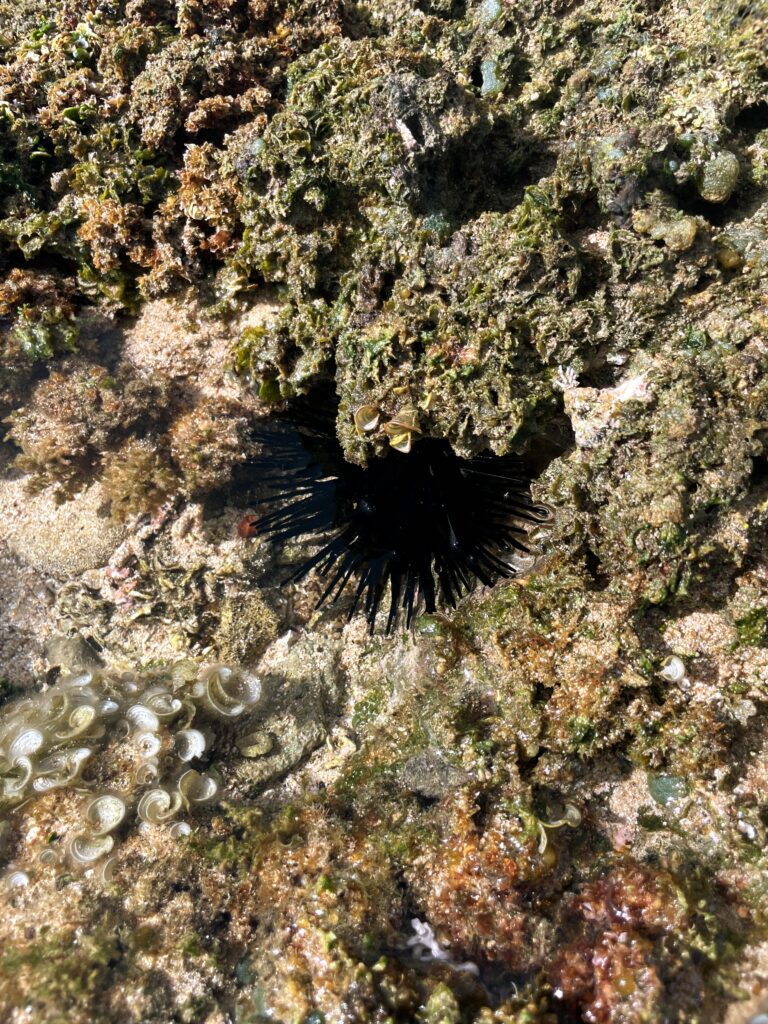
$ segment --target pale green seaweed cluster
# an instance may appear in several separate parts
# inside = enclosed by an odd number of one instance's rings
[[[168,825],[174,837],[189,834],[191,826],[178,818],[217,798],[222,780],[215,770],[204,771],[223,721],[235,719],[252,709],[261,698],[261,682],[256,676],[218,663],[200,668],[184,661],[163,674],[141,676],[132,672],[89,672],[63,677],[47,691],[15,702],[0,717],[0,812],[9,813],[54,790],[74,790],[81,796],[81,815],[66,835],[62,855],[49,843],[37,858],[41,864],[59,864],[63,857],[72,866],[90,867],[98,862],[101,876],[108,879],[115,836],[129,817],[152,826]],[[6,883],[11,887],[27,884],[28,875],[20,864],[6,871]],[[13,843],[7,820],[0,833],[6,848]],[[240,742],[248,749],[248,736]],[[111,754],[100,758],[109,747]]]

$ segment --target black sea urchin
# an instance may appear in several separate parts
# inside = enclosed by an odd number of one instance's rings
[[[409,626],[417,606],[433,613],[439,605],[454,607],[477,581],[489,586],[516,573],[511,553],[527,551],[525,521],[537,523],[547,519],[548,509],[533,504],[519,459],[503,456],[457,457],[446,440],[421,439],[407,455],[393,450],[385,457],[371,459],[365,468],[347,462],[331,433],[322,436],[282,423],[272,433],[263,435],[265,455],[260,461],[260,481],[277,492],[263,501],[275,507],[261,517],[247,517],[243,535],[263,534],[279,541],[310,534],[322,536],[322,548],[300,565],[291,578],[298,581],[315,570],[327,583],[317,605],[337,602],[348,586],[353,593],[349,618],[361,604],[372,632],[380,609],[389,594],[385,632],[390,632],[402,608]]]

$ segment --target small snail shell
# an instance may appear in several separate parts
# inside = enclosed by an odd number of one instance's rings
[[[354,422],[357,432],[361,435],[375,430],[380,421],[380,410],[374,406],[370,405],[364,405],[357,408],[354,414]]]
[[[6,884],[9,889],[13,889],[25,887],[29,884],[29,877],[25,871],[17,870],[9,873],[6,877]]]
[[[159,824],[172,818],[179,810],[181,803],[181,798],[178,793],[170,794],[167,790],[158,788],[144,793],[137,806],[137,813],[140,819],[151,824]]]
[[[126,711],[125,716],[135,732],[156,732],[159,727],[159,720],[155,712],[145,705],[140,703],[130,706]]]
[[[111,851],[114,844],[113,838],[108,835],[90,837],[80,834],[73,837],[69,845],[69,849],[73,859],[80,864],[90,864]]]
[[[44,742],[44,738],[43,734],[40,730],[32,728],[26,728],[19,732],[10,745],[8,749],[8,755],[11,762],[16,763],[20,758],[24,758],[37,752],[42,746]]]
[[[671,656],[665,660],[659,672],[660,675],[669,682],[679,682],[685,677],[685,666],[682,660],[676,656]]]
[[[179,759],[185,762],[201,756],[204,752],[206,748],[206,739],[201,731],[194,729],[182,730],[175,734],[174,741],[177,755]]]
[[[182,774],[178,782],[179,792],[186,806],[204,803],[214,799],[218,791],[218,784],[214,778],[208,775],[202,775],[192,768]]]
[[[105,794],[96,798],[87,806],[85,818],[94,828],[94,836],[104,836],[118,826],[125,816],[126,808],[124,801],[117,797],[110,794]]]

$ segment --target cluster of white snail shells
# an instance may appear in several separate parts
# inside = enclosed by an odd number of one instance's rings
[[[87,868],[99,863],[99,875],[107,881],[114,867],[115,835],[131,813],[146,827],[167,825],[174,839],[190,834],[189,822],[174,820],[182,810],[189,812],[218,798],[221,780],[192,766],[209,752],[213,731],[193,722],[197,717],[230,720],[252,709],[261,697],[261,683],[257,676],[231,666],[215,664],[202,667],[190,681],[189,672],[147,680],[130,673],[86,672],[60,679],[47,691],[17,701],[0,712],[0,814],[40,794],[66,787],[84,791],[83,824],[68,837],[63,847],[71,864]],[[129,786],[116,792],[96,792],[82,773],[97,751],[113,740],[126,743],[134,762]],[[30,876],[18,865],[7,870],[4,883],[13,890],[26,885]],[[36,859],[41,866],[60,862],[60,851],[47,846]],[[7,825],[0,816],[0,830]]]

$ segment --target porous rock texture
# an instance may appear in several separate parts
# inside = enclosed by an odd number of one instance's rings
[[[537,1022],[737,1024],[764,1010],[768,971],[768,718],[768,473],[768,7],[757,2],[360,0],[0,2],[0,400],[6,420],[4,503],[15,519],[4,555],[0,737],[0,1018],[12,1022],[98,1022],[530,1024]],[[285,583],[306,544],[278,545],[238,538],[237,520],[257,509],[258,482],[247,475],[263,420],[322,383],[336,388],[338,437],[349,460],[362,464],[387,452],[405,409],[414,435],[446,438],[459,454],[519,452],[534,477],[534,496],[555,510],[528,573],[385,638],[330,607],[314,612],[320,582]],[[216,799],[185,808],[189,832],[129,813],[115,830],[109,871],[74,856],[86,787],[103,787],[132,807],[148,782],[134,767],[140,711],[108,732],[81,710],[67,728],[39,716],[66,705],[67,680],[105,672],[142,700],[168,678],[181,717],[205,664],[237,661],[264,697],[229,727],[218,722],[192,769],[216,781]],[[80,535],[94,538],[87,564],[44,539],[74,499]],[[98,760],[71,781],[30,732],[7,731],[22,712],[52,752],[98,748]],[[156,728],[164,752],[184,717]],[[361,407],[376,411],[372,430],[359,430]],[[26,791],[33,777],[61,782]]]

